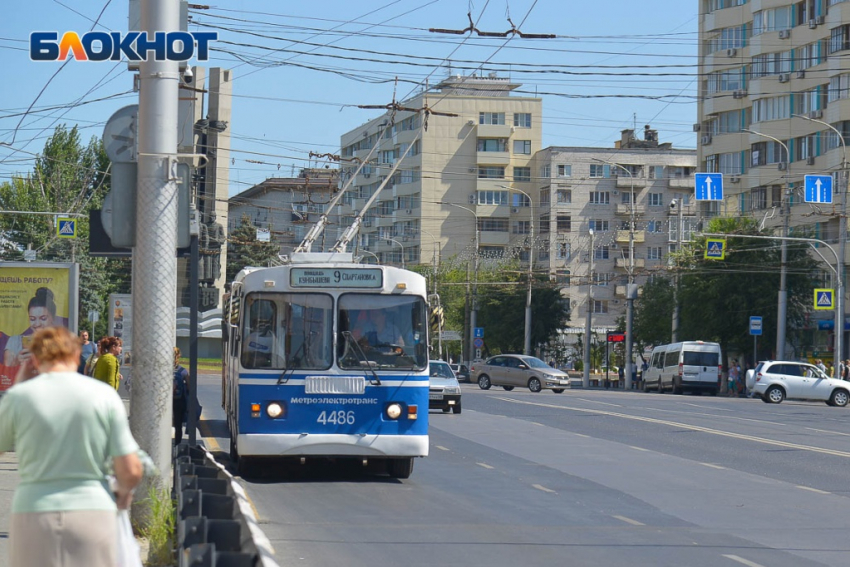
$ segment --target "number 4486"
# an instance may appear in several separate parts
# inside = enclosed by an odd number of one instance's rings
[[[355,413],[351,411],[338,410],[340,411],[322,411],[318,417],[317,422],[325,425],[329,424],[342,425],[353,425],[355,422]]]

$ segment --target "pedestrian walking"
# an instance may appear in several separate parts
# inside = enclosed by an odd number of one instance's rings
[[[134,489],[142,479],[143,467],[137,453],[139,448],[130,431],[124,404],[114,389],[77,373],[80,356],[80,340],[64,327],[51,327],[36,331],[30,346],[31,355],[25,365],[27,372],[38,371],[36,377],[14,384],[0,401],[0,452],[15,450],[18,459],[20,480],[12,502],[9,536],[10,546],[10,567],[63,567],[67,566],[114,567],[117,562],[117,530],[116,509],[129,509]],[[113,465],[116,482],[112,493],[106,478],[107,461]]]
[[[844,369],[842,373],[842,379],[846,381],[850,381],[850,359],[846,359],[844,363]]]
[[[120,356],[123,346],[121,339],[117,337],[106,337],[101,342],[104,353],[99,357],[92,373],[92,377],[108,384],[117,391],[119,387],[122,376],[119,372],[120,368],[119,356]]]
[[[738,365],[737,359],[733,359],[732,363],[728,369],[728,389],[727,396],[738,396],[738,385],[740,368]]]
[[[97,350],[97,345],[89,340],[89,332],[84,330],[80,332],[81,346],[81,350],[80,363],[77,371],[81,374],[85,374],[85,370],[86,364],[89,359]]]
[[[189,374],[187,370],[179,364],[181,356],[181,352],[178,347],[174,347],[173,397],[173,401],[172,405],[173,413],[174,440],[176,444],[181,443],[183,434],[183,426],[185,422],[188,409],[188,380]]]
[[[823,359],[816,359],[816,366],[825,373],[827,369],[822,360]]]

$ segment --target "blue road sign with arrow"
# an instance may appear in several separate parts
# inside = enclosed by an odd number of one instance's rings
[[[723,201],[723,173],[695,173],[695,197],[697,201]]]
[[[805,202],[812,203],[820,203],[831,204],[833,201],[833,178],[829,175],[804,175],[805,185]]]

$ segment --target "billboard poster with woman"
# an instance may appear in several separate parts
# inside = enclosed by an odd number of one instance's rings
[[[29,344],[33,335],[38,329],[51,326],[63,326],[77,332],[78,280],[78,265],[69,263],[0,262],[0,354],[0,394],[11,386],[20,364],[29,356]]]

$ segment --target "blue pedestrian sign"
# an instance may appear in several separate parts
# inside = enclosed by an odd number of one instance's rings
[[[750,316],[750,335],[757,336],[762,335],[762,316]]]
[[[814,290],[814,310],[830,310],[834,309],[834,289],[824,288],[818,288]]]
[[[810,203],[818,203],[831,204],[833,201],[833,178],[829,175],[804,175],[805,185],[805,202]]]
[[[695,173],[695,197],[697,201],[723,201],[723,173]]]
[[[76,227],[76,220],[71,218],[58,217],[56,226],[57,232],[56,236],[59,238],[76,238],[77,234]]]
[[[726,245],[726,239],[706,239],[706,248],[704,254],[704,259],[716,259],[721,260],[725,259]]]
[[[484,328],[482,327],[475,327],[474,329],[473,338],[484,338]]]

